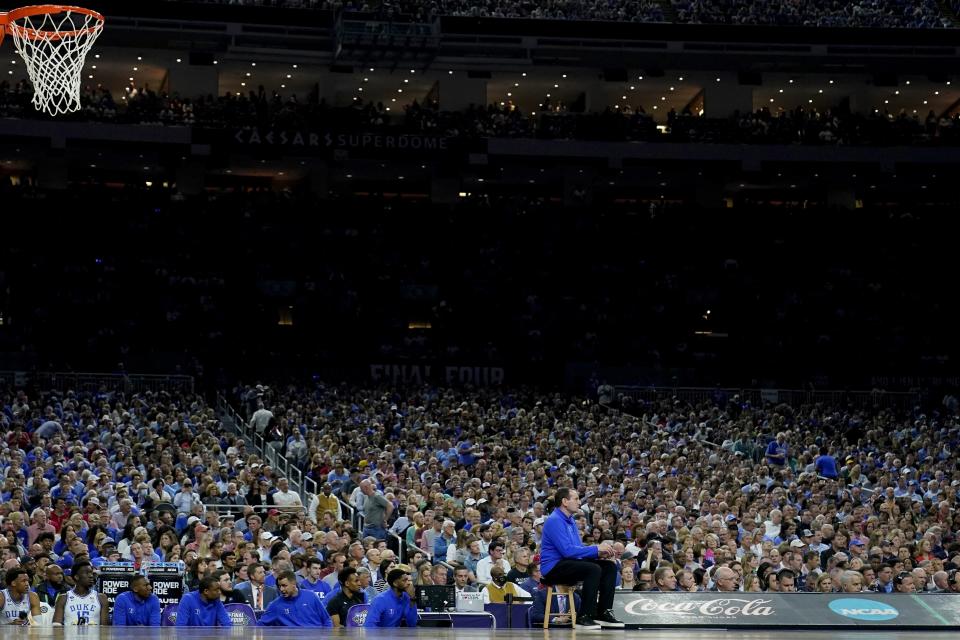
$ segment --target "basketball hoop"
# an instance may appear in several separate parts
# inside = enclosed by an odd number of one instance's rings
[[[80,109],[81,74],[86,56],[103,29],[104,17],[98,12],[80,7],[56,5],[37,5],[24,7],[0,15],[0,44],[7,33],[12,37],[15,47],[25,62],[34,90],[33,104],[35,108],[54,116]]]

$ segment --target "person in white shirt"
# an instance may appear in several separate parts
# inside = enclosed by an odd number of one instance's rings
[[[491,570],[495,564],[503,569],[504,576],[512,569],[509,563],[504,557],[504,545],[499,542],[493,542],[489,548],[489,555],[478,562],[476,571],[478,583],[484,585],[492,581]]]
[[[277,485],[278,490],[271,495],[274,504],[279,507],[302,506],[302,502],[300,496],[296,493],[290,490],[287,478],[280,478]]]
[[[258,403],[258,408],[251,417],[249,424],[250,427],[255,429],[257,433],[262,434],[271,420],[274,416],[272,412],[266,409],[262,401]]]

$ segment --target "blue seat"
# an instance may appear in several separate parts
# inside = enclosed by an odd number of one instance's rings
[[[177,618],[178,604],[169,604],[161,612],[161,618],[160,622],[162,627],[167,626],[165,627],[175,626]]]
[[[258,621],[254,610],[249,604],[243,603],[233,603],[225,606],[226,611],[232,622],[234,627],[243,627],[258,626]]]
[[[370,605],[368,604],[358,604],[350,607],[345,623],[345,627],[363,627]]]

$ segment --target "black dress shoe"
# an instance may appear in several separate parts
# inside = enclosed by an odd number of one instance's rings
[[[595,621],[603,628],[625,628],[625,624],[617,619],[613,614],[612,610],[607,609],[596,616]]]
[[[578,616],[573,629],[588,630],[598,630],[602,628],[601,625],[594,621],[594,619],[589,616]]]

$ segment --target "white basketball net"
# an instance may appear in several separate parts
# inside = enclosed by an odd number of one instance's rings
[[[11,22],[8,28],[17,50],[25,61],[34,90],[33,103],[35,108],[53,116],[79,110],[81,106],[80,101],[81,75],[86,55],[102,31],[103,21],[101,17],[65,9],[61,12],[52,14],[46,13],[23,17]]]

